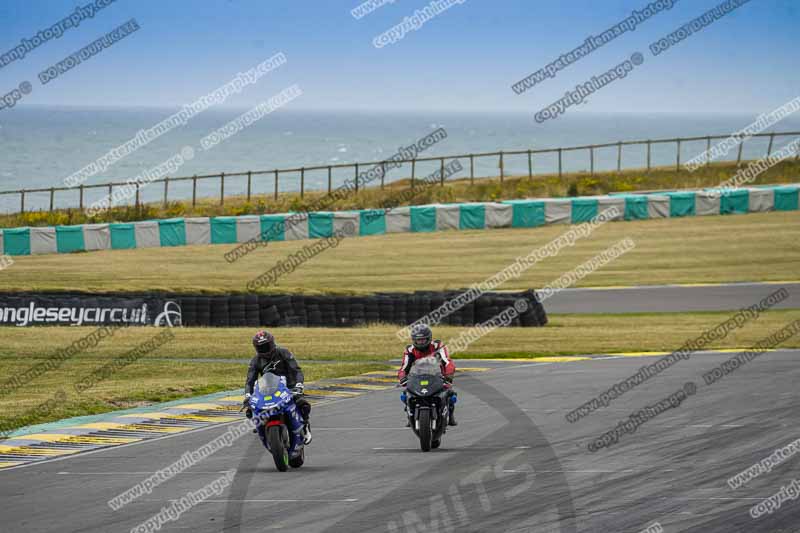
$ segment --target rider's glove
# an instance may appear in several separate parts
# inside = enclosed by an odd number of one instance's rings
[[[292,392],[295,395],[303,395],[304,393],[304,384],[302,383],[298,383],[293,387]]]

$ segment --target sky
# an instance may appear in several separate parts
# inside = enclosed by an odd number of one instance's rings
[[[666,112],[754,113],[770,110],[799,95],[800,73],[797,51],[800,40],[800,2],[796,0],[752,0],[655,57],[647,46],[720,3],[716,0],[675,0],[673,7],[657,14],[519,96],[511,85],[615,24],[648,5],[646,0],[569,1],[467,0],[456,4],[395,42],[377,49],[372,40],[429,4],[430,0],[392,0],[359,20],[350,13],[361,0],[118,0],[85,21],[0,69],[0,97],[28,80],[33,90],[18,105],[119,106],[171,107],[183,105],[218,87],[277,52],[284,52],[288,63],[225,103],[233,107],[249,107],[295,83],[304,91],[294,108],[317,110],[538,111],[564,96],[566,91],[611,68],[640,51],[645,63],[587,98],[577,112]],[[0,4],[0,55],[93,0],[3,0]],[[140,29],[43,86],[36,75],[133,17]]]

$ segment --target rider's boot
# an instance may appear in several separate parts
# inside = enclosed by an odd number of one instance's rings
[[[310,427],[310,421],[306,420],[303,427],[304,443],[306,445],[310,444],[312,441],[312,437]]]
[[[451,426],[457,426],[458,424],[454,416],[454,408],[451,407],[449,411],[448,421],[448,425]]]

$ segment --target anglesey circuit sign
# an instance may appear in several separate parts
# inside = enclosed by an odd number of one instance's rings
[[[116,324],[134,326],[179,327],[182,323],[182,311],[179,303],[173,300],[164,300],[156,298],[129,298],[118,296],[110,296],[94,297],[90,296],[30,295],[14,296],[0,295],[0,326],[16,326],[20,327],[50,325],[91,326]]]

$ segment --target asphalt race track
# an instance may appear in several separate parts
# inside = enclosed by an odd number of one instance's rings
[[[609,288],[587,288],[565,289],[555,294],[544,303],[547,312],[556,314],[571,313],[618,313],[716,311],[736,310],[752,305],[781,287],[786,288],[789,293],[789,297],[775,306],[776,309],[789,308],[800,308],[800,282],[768,283],[697,284],[689,285],[669,285]]]
[[[788,499],[772,513],[753,520],[748,510],[800,476],[800,457],[792,458],[734,491],[726,480],[799,437],[795,387],[800,380],[799,350],[768,352],[710,386],[700,376],[734,354],[695,354],[574,423],[566,422],[565,414],[656,359],[652,357],[598,357],[588,361],[561,363],[494,363],[491,370],[459,378],[459,426],[446,434],[441,449],[422,454],[411,431],[405,428],[397,391],[378,391],[317,407],[313,417],[315,431],[304,468],[279,474],[255,436],[249,434],[119,510],[111,511],[106,502],[188,451],[195,450],[224,431],[227,425],[0,471],[0,530],[7,531],[127,532],[179,498],[235,468],[234,485],[162,526],[161,531],[457,532],[639,532],[656,522],[667,532],[800,532],[800,501]],[[692,380],[698,391],[620,439],[618,443],[591,453],[586,445],[635,411],[665,398]]]

